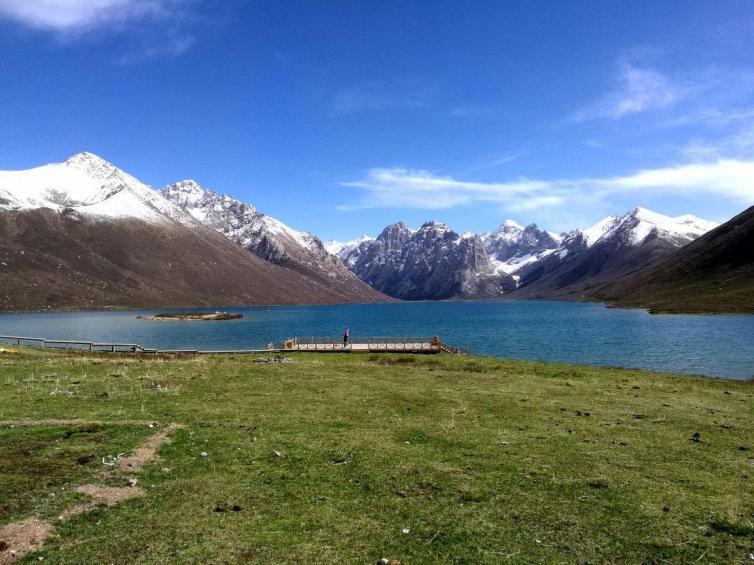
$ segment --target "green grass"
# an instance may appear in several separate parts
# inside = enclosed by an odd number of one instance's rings
[[[45,550],[25,557],[28,562],[101,563],[374,562],[383,556],[407,563],[687,563],[746,563],[754,549],[754,384],[622,370],[473,358],[296,354],[293,364],[253,364],[248,357],[194,357],[159,359],[27,351],[0,359],[0,419],[81,418],[104,422],[93,432],[68,434],[70,427],[0,428],[0,487],[4,496],[0,525],[30,515],[49,516],[60,508],[45,508],[50,489],[90,482],[97,471],[97,459],[78,465],[81,454],[109,454],[129,448],[151,432],[144,427],[118,424],[132,419],[185,424],[160,451],[163,458],[139,474],[148,496],[74,518],[60,526]]]

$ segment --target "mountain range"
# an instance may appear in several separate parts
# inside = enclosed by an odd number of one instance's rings
[[[251,205],[186,180],[155,190],[95,154],[81,153],[61,162],[22,171],[0,171],[0,310],[67,308],[137,307],[372,302],[393,300],[484,299],[550,299],[595,300],[619,305],[647,307],[657,311],[754,311],[754,266],[754,207],[722,225],[692,216],[669,217],[640,207],[603,220],[588,229],[556,233],[508,220],[489,233],[458,233],[442,222],[430,221],[413,230],[402,221],[388,226],[376,237],[365,236],[349,243],[323,242],[311,233],[295,230]]]
[[[610,216],[589,229],[557,234],[543,230],[534,224],[524,227],[509,219],[493,232],[458,234],[445,224],[431,221],[414,231],[402,222],[388,226],[375,238],[366,237],[341,245],[331,241],[328,245],[359,278],[380,291],[400,299],[491,298],[509,297],[524,298],[590,298],[594,289],[651,265],[716,227],[716,223],[692,216],[668,217],[640,207],[620,216]]]
[[[0,308],[6,310],[76,307],[238,305],[385,301],[386,297],[349,274],[336,258],[307,270],[305,264],[294,265],[288,258],[306,256],[317,243],[290,242],[290,229],[257,213],[253,208],[207,193],[207,199],[218,206],[202,217],[196,205],[185,209],[116,167],[92,153],[80,153],[65,161],[23,171],[0,171]],[[245,233],[244,221],[249,220],[248,233],[256,234],[261,245],[287,252],[283,254],[270,251],[270,258],[249,252],[214,223],[221,216],[229,218],[233,209],[239,210],[237,229]],[[182,190],[175,188],[164,192],[174,195]],[[333,265],[331,277],[327,274],[328,265]]]

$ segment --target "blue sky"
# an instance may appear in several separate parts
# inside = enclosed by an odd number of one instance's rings
[[[335,1],[91,0],[0,0],[0,169],[18,169],[61,160],[78,151],[93,151],[155,187],[186,178],[253,204],[296,228],[309,230],[323,238],[350,239],[402,219],[415,226],[428,219],[443,220],[459,231],[489,231],[508,218],[554,230],[588,226],[601,218],[641,205],[669,215],[691,213],[721,222],[754,203],[754,3],[744,1],[558,2]]]

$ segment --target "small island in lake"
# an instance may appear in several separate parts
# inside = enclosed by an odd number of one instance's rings
[[[148,316],[137,316],[138,319],[165,321],[220,321],[240,319],[245,317],[241,314],[230,313],[224,312],[216,312],[212,313],[161,313]]]

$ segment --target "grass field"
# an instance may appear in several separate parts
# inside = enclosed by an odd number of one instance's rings
[[[34,516],[55,526],[43,549],[26,555],[20,561],[56,563],[239,563],[243,562],[372,563],[383,557],[404,563],[754,563],[754,384],[622,370],[473,358],[299,354],[288,364],[253,364],[250,357],[208,357],[160,358],[26,351],[0,358],[0,528]],[[107,470],[120,453],[127,454],[167,423],[183,424],[159,450],[160,457],[135,474],[145,495],[58,521],[65,509],[88,499],[75,488],[85,483],[124,486],[128,474]]]

